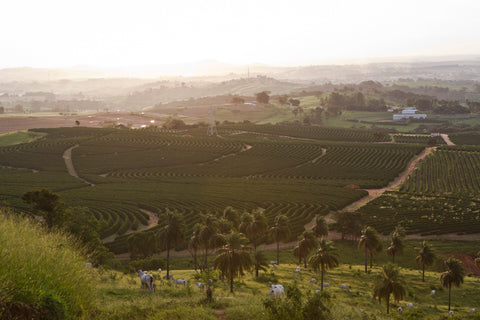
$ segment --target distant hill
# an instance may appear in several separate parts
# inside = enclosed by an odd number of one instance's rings
[[[12,68],[0,70],[0,96],[6,93],[11,101],[27,92],[39,92],[54,93],[58,100],[73,100],[80,96],[92,100],[102,100],[116,107],[144,107],[166,102],[226,94],[250,96],[262,91],[269,91],[273,94],[287,94],[304,90],[311,91],[318,90],[319,86],[327,84],[353,84],[368,80],[387,82],[402,79],[428,79],[480,81],[480,57],[472,57],[426,59],[413,61],[376,62],[336,65],[320,65],[289,67],[279,67],[257,64],[238,66],[208,60],[194,63],[165,66],[144,67],[131,72],[123,69],[94,69],[87,67],[79,67],[67,69]]]
[[[440,78],[446,80],[480,80],[480,55],[478,56],[456,57],[427,57],[412,59],[408,59],[375,60],[348,62],[341,64],[331,64],[300,66],[273,66],[262,64],[238,65],[227,64],[213,60],[207,60],[182,64],[149,66],[130,68],[98,68],[82,66],[60,69],[31,68],[27,67],[19,68],[0,69],[0,83],[34,81],[53,81],[65,79],[120,78],[130,78],[171,79],[193,81],[203,77],[214,77],[221,81],[231,78],[252,77],[263,75],[280,79],[300,81],[312,81],[355,82],[368,79],[380,81],[402,78]],[[209,79],[215,82],[214,78]]]
[[[271,78],[263,76],[256,76],[258,77],[236,79],[225,81],[219,83],[211,82],[200,82],[182,85],[177,83],[172,86],[172,83],[158,82],[149,83],[139,86],[136,91],[128,96],[125,101],[125,105],[129,107],[134,106],[148,106],[153,105],[159,102],[166,102],[191,99],[211,96],[228,95],[254,96],[256,92],[269,91],[274,95],[276,94],[289,93],[293,91],[300,90],[306,85],[285,81],[281,81]]]

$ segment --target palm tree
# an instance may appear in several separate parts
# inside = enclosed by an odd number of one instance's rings
[[[367,272],[368,258],[368,253],[370,253],[370,269],[372,266],[373,254],[382,250],[382,243],[380,238],[377,232],[373,227],[367,227],[362,230],[362,232],[359,243],[359,247],[364,247],[365,259],[365,272]]]
[[[227,234],[233,231],[234,229],[232,222],[222,217],[221,216],[218,220],[218,233]]]
[[[419,251],[419,253],[415,260],[417,264],[422,266],[422,280],[424,283],[425,266],[432,266],[436,258],[435,254],[432,250],[430,246],[428,246],[427,242],[423,240],[422,246]]]
[[[256,253],[255,252],[253,258],[253,262],[255,270],[259,270],[266,271],[269,264],[266,256],[264,252],[265,251],[258,251]]]
[[[336,249],[331,241],[327,241],[323,236],[319,243],[318,249],[314,255],[309,258],[309,263],[316,272],[320,266],[321,270],[321,291],[323,291],[324,274],[326,270],[330,270],[338,266],[339,262],[338,257],[336,253]]]
[[[197,251],[201,244],[200,237],[200,233],[202,226],[198,223],[194,225],[191,238],[190,239],[188,245],[189,251],[190,249],[194,259],[194,268],[196,271],[198,267],[197,256]]]
[[[406,291],[404,282],[396,265],[390,263],[383,266],[382,272],[377,278],[374,285],[373,293],[373,297],[379,299],[379,303],[383,299],[385,299],[387,307],[387,315],[389,312],[390,295],[393,293],[394,300],[401,300],[405,295]]]
[[[246,234],[249,238],[253,244],[254,254],[256,254],[257,244],[258,241],[267,230],[268,228],[267,220],[263,212],[257,211],[259,210],[254,210],[251,214],[245,213],[242,217],[242,222],[240,225],[240,231]],[[258,277],[258,268],[255,267],[255,276]]]
[[[315,235],[316,236],[320,238],[322,237],[326,237],[328,234],[328,230],[329,232],[328,226],[326,222],[325,217],[321,216],[322,215],[317,214],[315,218],[315,225],[312,229]]]
[[[214,240],[217,234],[218,228],[218,220],[213,214],[202,215],[201,227],[199,233],[199,238],[201,245],[204,249],[204,264],[201,270],[206,270],[208,266],[208,250],[213,246]]]
[[[399,227],[397,227],[391,234],[391,241],[390,245],[387,249],[386,251],[387,255],[391,256],[392,258],[392,263],[395,263],[395,255],[399,255],[403,254],[404,246],[404,233],[402,232],[403,228],[399,229]]]
[[[216,250],[216,257],[214,261],[215,267],[222,271],[223,275],[230,281],[230,290],[233,294],[233,282],[234,278],[245,274],[244,271],[251,269],[252,263],[250,252],[251,248],[247,247],[248,239],[242,234],[237,232],[233,232],[226,235],[220,235],[224,244]]]
[[[290,233],[289,221],[288,217],[285,215],[280,214],[276,216],[274,220],[274,225],[269,229],[270,233],[277,245],[276,250],[277,256],[276,260],[277,266],[279,263],[279,244],[281,240],[286,241],[289,239],[291,232]]]
[[[300,237],[296,247],[294,249],[294,256],[298,258],[299,259],[299,263],[300,265],[303,258],[305,269],[307,266],[307,258],[311,251],[315,249],[317,246],[317,240],[312,230],[307,230],[303,232],[301,237]]]
[[[451,289],[452,285],[459,286],[464,282],[464,271],[463,267],[462,262],[454,258],[450,258],[446,260],[445,259],[444,263],[447,268],[447,271],[443,272],[440,277],[440,280],[443,287],[448,288],[449,292],[448,309],[450,312],[451,302]]]
[[[241,218],[237,210],[230,206],[228,206],[224,209],[223,214],[223,218],[231,222],[233,229],[238,230],[241,221],[240,218]]]
[[[158,220],[162,222],[161,227],[158,233],[160,245],[167,250],[167,280],[169,277],[169,266],[170,250],[179,246],[183,243],[185,235],[184,234],[184,227],[183,217],[177,212],[166,209],[165,213],[162,215],[161,219]]]

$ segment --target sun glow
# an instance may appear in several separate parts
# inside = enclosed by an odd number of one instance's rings
[[[42,67],[70,67],[74,66],[131,67],[174,64],[211,59],[233,64],[261,63],[281,65],[307,64],[344,59],[397,56],[465,54],[480,53],[480,30],[477,26],[476,15],[480,10],[480,2],[472,0],[448,1],[423,1],[409,0],[398,2],[376,0],[358,1],[253,1],[216,0],[200,1],[187,0],[165,1],[142,0],[138,1],[73,1],[55,0],[39,1],[19,0],[2,3],[3,14],[0,24],[2,31],[0,68],[25,66]]]

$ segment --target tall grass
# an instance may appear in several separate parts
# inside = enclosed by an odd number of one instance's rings
[[[9,215],[5,210],[0,209],[0,319],[88,319],[94,307],[93,293],[94,287],[90,269],[85,266],[85,259],[81,254],[72,239],[63,234],[48,232],[33,222]]]

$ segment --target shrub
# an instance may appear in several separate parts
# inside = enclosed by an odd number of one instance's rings
[[[318,294],[309,295],[305,298],[295,283],[291,285],[286,285],[285,290],[286,298],[268,298],[264,300],[263,304],[267,312],[268,319],[296,319],[300,320],[319,319],[330,319],[331,317],[330,310],[323,304],[322,300],[324,297]]]

